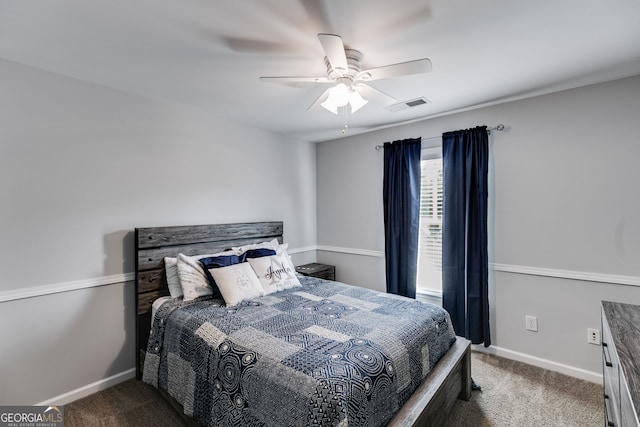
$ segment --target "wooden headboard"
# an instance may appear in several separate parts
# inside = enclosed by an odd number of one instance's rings
[[[178,253],[193,255],[220,252],[232,247],[271,240],[275,238],[283,243],[283,222],[258,222],[254,223],[241,223],[206,225],[135,228],[136,251],[135,268],[136,302],[136,375],[139,380],[142,376],[142,371],[151,323],[151,305],[155,299],[169,294],[164,267],[164,257],[176,257]]]

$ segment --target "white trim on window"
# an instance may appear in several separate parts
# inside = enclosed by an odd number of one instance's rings
[[[422,178],[420,200],[420,220],[418,266],[418,273],[416,279],[416,289],[427,292],[437,292],[441,285],[441,251],[442,197],[442,159],[441,140],[437,146],[432,145],[422,150],[421,157],[421,172]]]
[[[418,288],[416,290],[416,299],[420,301],[426,302],[437,305],[442,306],[442,293],[436,291]]]
[[[426,160],[440,158],[442,157],[442,148],[440,144],[439,146],[422,148],[421,153],[421,160]]]

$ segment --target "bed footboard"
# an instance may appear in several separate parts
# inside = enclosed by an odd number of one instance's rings
[[[449,350],[436,365],[423,384],[416,390],[412,396],[390,422],[387,427],[414,426],[445,426],[447,418],[457,398],[467,401],[471,398],[471,364],[470,341],[461,337],[457,337],[456,341]]]

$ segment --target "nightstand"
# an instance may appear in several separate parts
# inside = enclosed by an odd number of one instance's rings
[[[296,271],[302,275],[320,278],[328,280],[335,280],[335,266],[328,265],[317,263],[311,263],[303,265],[296,267]]]

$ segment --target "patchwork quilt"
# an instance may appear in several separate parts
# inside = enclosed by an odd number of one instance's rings
[[[456,338],[447,312],[437,306],[402,297],[316,278],[302,277],[302,285],[228,307],[220,300],[203,298],[193,301],[169,300],[159,307],[154,318],[145,360],[143,381],[166,391],[184,407],[184,412],[206,426],[381,426],[386,424],[408,399]]]

